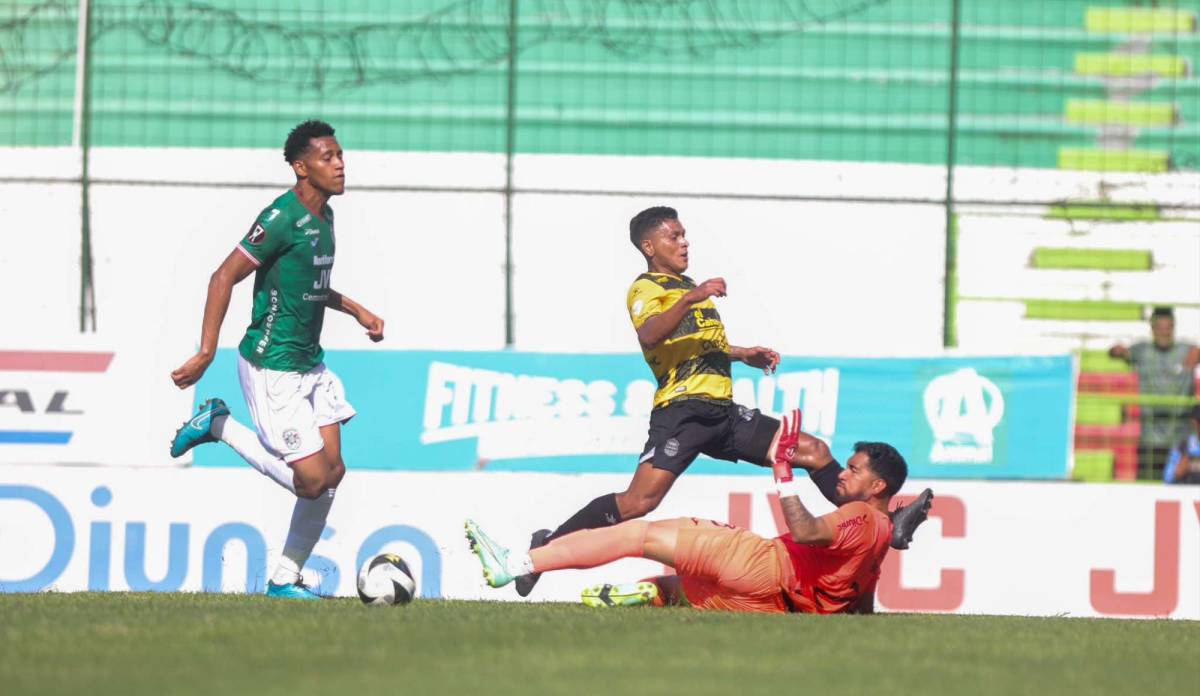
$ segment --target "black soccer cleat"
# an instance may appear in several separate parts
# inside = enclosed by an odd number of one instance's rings
[[[933,493],[930,488],[926,488],[913,502],[906,506],[901,506],[891,513],[893,528],[890,546],[899,550],[908,549],[915,530],[926,520],[932,503]]]
[[[519,596],[524,597],[528,596],[540,578],[541,573],[530,573],[516,578],[514,585]],[[540,529],[531,534],[530,550],[543,546],[548,543],[548,539],[552,533],[549,529]]]

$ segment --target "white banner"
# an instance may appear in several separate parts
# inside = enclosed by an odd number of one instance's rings
[[[909,495],[930,484],[937,494],[932,517],[918,532],[911,550],[889,553],[876,600],[882,610],[1031,615],[1200,618],[1200,488],[1139,485],[912,481],[904,489]],[[294,498],[250,469],[195,470],[2,466],[0,470],[0,591],[260,591],[282,545]],[[518,599],[512,588],[488,589],[461,533],[463,520],[472,516],[502,543],[525,545],[532,530],[556,525],[593,497],[625,487],[628,476],[494,473],[406,473],[350,471],[338,492],[326,532],[306,571],[325,594],[352,595],[357,564],[386,549],[403,555],[415,572],[421,597]],[[750,527],[762,535],[778,535],[768,474],[760,478],[684,475],[653,518],[697,515]],[[591,570],[546,574],[530,599],[576,601],[581,587],[597,582],[630,580],[663,572],[662,566],[639,558]],[[814,489],[806,489],[805,501],[817,513],[831,509]]]

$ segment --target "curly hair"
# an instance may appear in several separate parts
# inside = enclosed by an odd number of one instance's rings
[[[333,136],[336,132],[331,125],[321,120],[310,119],[299,124],[290,131],[287,137],[284,148],[284,160],[290,164],[303,156],[311,148],[311,139]]]

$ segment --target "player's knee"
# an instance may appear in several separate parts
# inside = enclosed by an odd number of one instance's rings
[[[316,499],[327,489],[326,480],[322,477],[296,475],[295,480],[296,496],[309,499]]]
[[[330,470],[326,483],[326,488],[336,488],[341,482],[344,477],[346,470],[343,462],[339,458],[333,465]]]
[[[296,488],[296,496],[308,499],[316,499],[325,491],[325,487],[319,483],[297,483]]]
[[[662,495],[654,493],[646,494],[627,493],[624,496],[623,504],[620,505],[623,519],[631,519],[643,517],[657,508],[662,499]]]

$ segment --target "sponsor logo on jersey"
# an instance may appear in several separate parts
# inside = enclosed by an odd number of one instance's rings
[[[258,245],[265,240],[267,234],[265,228],[260,224],[256,222],[250,229],[246,237],[247,244]]]
[[[644,304],[642,300],[638,300],[633,303],[631,309],[631,313],[634,318],[640,315],[644,307]]]
[[[324,266],[333,265],[334,261],[334,255],[313,255],[313,266]]]
[[[264,222],[268,223],[272,221],[276,217],[281,213],[278,209],[271,209],[270,212],[264,221]]]
[[[320,234],[320,230],[313,228],[303,230],[306,236],[312,236]]]
[[[255,352],[260,355],[264,354],[266,348],[270,342],[274,324],[279,308],[279,298],[277,289],[271,289],[269,299],[269,310],[264,323],[264,328],[262,336],[256,345]]]
[[[296,228],[301,228],[305,226],[312,218],[312,214],[306,214],[296,222],[295,225]]]
[[[930,462],[938,464],[990,464],[993,460],[994,430],[1004,416],[1004,398],[997,385],[971,368],[964,368],[953,372],[939,376],[930,381],[924,392],[925,414],[933,434],[934,441],[930,454]]]
[[[867,515],[865,514],[859,516],[853,517],[842,522],[837,525],[837,529],[841,530],[850,527],[861,527],[867,523]]]

